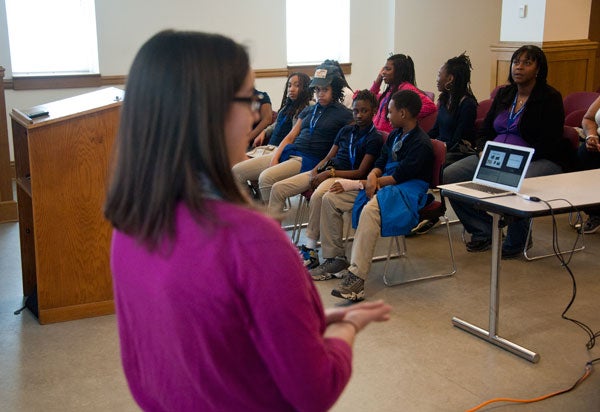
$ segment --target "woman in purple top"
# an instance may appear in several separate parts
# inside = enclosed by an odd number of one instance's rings
[[[332,406],[350,378],[353,339],[369,322],[387,320],[390,307],[382,302],[325,311],[296,250],[276,222],[250,207],[250,201],[235,183],[230,166],[245,157],[246,135],[258,117],[258,103],[253,93],[254,77],[245,48],[225,37],[206,33],[164,31],[151,38],[139,51],[130,70],[117,143],[115,163],[104,212],[114,226],[111,262],[123,367],[132,395],[143,410],[154,411],[196,410],[201,411],[323,411]]]
[[[512,55],[508,80],[510,84],[499,90],[484,121],[477,145],[478,155],[472,155],[448,166],[444,170],[444,183],[451,183],[472,180],[485,141],[490,140],[534,148],[535,152],[525,177],[543,176],[562,172],[562,165],[568,161],[572,150],[569,142],[563,139],[564,112],[561,93],[546,83],[548,68],[545,54],[538,46],[527,45],[519,48]],[[452,206],[467,232],[471,234],[471,240],[466,245],[468,252],[479,252],[489,249],[491,245],[492,219],[490,215],[462,202],[451,200]],[[530,220],[520,219],[508,225],[507,235],[502,245],[502,258],[513,258],[518,256],[524,251]]]

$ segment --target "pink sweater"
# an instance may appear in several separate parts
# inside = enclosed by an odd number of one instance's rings
[[[257,212],[221,201],[210,200],[208,213],[198,225],[185,206],[179,205],[176,214],[176,237],[170,246],[165,243],[152,253],[131,237],[114,231],[111,261],[123,366],[131,392],[140,406],[146,411],[292,411],[324,411],[333,405],[347,383],[351,373],[351,348],[342,340],[324,338],[325,321],[322,303],[298,253],[277,223]]]
[[[378,130],[389,133],[393,130],[393,127],[387,118],[387,114],[388,112],[387,107],[391,98],[389,90],[384,94],[379,92],[382,83],[374,82],[370,89],[377,97],[378,101],[383,94],[385,96],[381,100],[378,111],[374,117],[373,122]],[[420,96],[422,103],[422,108],[417,118],[421,119],[437,111],[437,108],[434,102],[420,90],[410,83],[408,82],[402,82],[399,86],[397,91],[404,90],[411,90],[415,92]]]

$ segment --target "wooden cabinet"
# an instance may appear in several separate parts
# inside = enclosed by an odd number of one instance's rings
[[[101,90],[23,110],[14,109],[11,113],[15,159],[24,294],[27,298],[26,304],[42,324],[114,313],[111,275],[109,265],[111,226],[104,218],[102,211],[108,179],[109,163],[117,131],[123,91],[115,87]],[[27,116],[39,111],[48,111],[47,115],[31,119]]]

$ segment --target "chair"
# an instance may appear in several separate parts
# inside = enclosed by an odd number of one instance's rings
[[[534,218],[530,219],[530,223],[523,253],[524,258],[529,261],[536,260],[547,257],[554,256],[554,252],[537,255],[533,256],[528,253],[528,248],[527,246],[531,240],[532,236],[532,231],[534,222]],[[580,144],[580,140],[578,132],[573,127],[565,125],[563,129],[563,138],[564,138],[570,141],[575,150],[577,150]],[[580,243],[578,238],[572,249],[567,250],[560,253],[562,255],[578,251],[584,250],[585,248],[583,233],[580,233]],[[569,213],[569,222],[571,226],[575,226],[572,220],[572,215]]]
[[[587,109],[579,109],[571,112],[567,115],[565,117],[565,123],[564,121],[565,126],[576,127],[582,128],[582,121],[584,116],[587,111]]]
[[[493,99],[486,99],[479,102],[478,102],[476,118],[475,123],[475,130],[477,130],[481,129],[484,120],[490,108],[493,101]]]
[[[450,271],[440,273],[428,274],[419,274],[407,280],[393,280],[388,277],[388,271],[389,263],[392,258],[398,258],[405,257],[407,251],[405,235],[393,237],[390,238],[387,256],[385,256],[386,261],[384,269],[383,279],[386,286],[391,286],[429,279],[452,276],[456,271],[452,240],[450,230],[449,220],[446,215],[446,210],[445,199],[441,195],[440,200],[433,200],[418,212],[420,220],[425,219],[434,219],[438,218],[442,220],[446,229],[448,238],[451,263],[451,267]],[[429,188],[434,189],[441,183],[443,165],[445,161],[446,151],[446,147],[444,143],[438,140],[432,139],[434,152],[433,177]],[[392,255],[392,248],[395,243],[397,254]],[[373,260],[381,260],[378,257]]]
[[[305,219],[307,220],[309,208],[308,207],[311,196],[313,192],[312,190],[307,190],[299,195],[299,200],[295,217],[294,222],[291,229],[292,231],[290,236],[292,241],[296,245],[298,245],[300,238],[302,227],[306,227]]]
[[[565,116],[577,110],[587,110],[592,103],[600,96],[600,93],[583,91],[581,92],[575,92],[571,93],[564,97],[563,101]]]
[[[432,129],[436,121],[437,117],[437,109],[436,111],[418,120],[419,126],[427,133]]]

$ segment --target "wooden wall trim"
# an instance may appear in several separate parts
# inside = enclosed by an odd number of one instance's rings
[[[61,89],[68,88],[83,88],[107,86],[124,85],[127,79],[126,75],[81,75],[77,76],[51,76],[29,77],[17,77],[3,80],[4,89],[17,90]],[[284,68],[255,69],[255,78],[264,78],[285,77],[294,72],[302,72],[312,76],[318,64],[312,64],[310,65],[300,65],[288,66]],[[351,63],[340,64],[345,75],[351,74]]]

